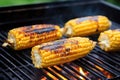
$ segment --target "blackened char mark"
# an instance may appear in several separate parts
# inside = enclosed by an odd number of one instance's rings
[[[59,48],[63,46],[60,45],[47,45],[42,47],[39,49],[48,50],[54,50]]]
[[[79,24],[80,23],[84,21],[89,19],[89,17],[85,17],[81,18],[77,18],[79,19],[75,22]]]
[[[115,29],[115,31],[119,31],[120,33],[120,29]]]
[[[32,26],[23,26],[15,29],[20,29],[19,33],[20,31],[21,33],[26,31],[27,30],[33,29],[32,28]]]
[[[70,48],[66,48],[66,52],[69,52],[70,50]]]
[[[32,27],[32,25],[30,25],[26,27],[28,28],[26,29],[31,29]]]
[[[47,44],[39,48],[39,49],[48,50],[55,50],[61,48],[65,48],[64,45],[66,43],[70,43],[71,45],[75,45],[76,44],[77,46],[78,42],[77,40],[70,40],[68,41],[65,39],[62,40],[59,40],[47,45]],[[69,52],[70,50],[70,48],[66,48],[66,51]]]
[[[98,16],[94,16],[93,17],[89,17],[77,18],[79,19],[75,22],[79,23],[87,20],[93,20],[97,22],[98,20]]]
[[[90,20],[94,20],[94,21],[98,22],[98,16],[94,16],[90,18]]]
[[[54,30],[56,29],[52,27],[48,27],[50,28],[37,29],[36,29],[32,31],[38,34],[41,34],[45,32],[55,31]]]
[[[48,45],[47,45],[40,47],[40,49],[47,50],[53,50],[63,47],[63,45],[65,41],[65,38],[64,40],[58,41],[56,41]]]
[[[23,26],[26,27],[23,31],[27,33],[27,32],[31,32],[33,29],[32,30],[32,25],[28,26]]]
[[[53,42],[53,45],[63,45],[65,43],[66,39],[62,39],[64,40],[61,40]]]
[[[54,27],[49,27],[47,28],[35,29],[30,30],[32,29],[25,30],[26,33],[30,32],[34,33],[41,34],[45,32],[48,32],[56,30]]]

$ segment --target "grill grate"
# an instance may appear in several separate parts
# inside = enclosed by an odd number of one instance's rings
[[[106,80],[110,79],[110,80],[114,79],[119,80],[120,78],[120,59],[120,55],[118,52],[110,54],[103,51],[98,47],[100,46],[96,46],[92,52],[85,57],[74,61],[72,62],[61,65],[58,65],[42,69],[36,69],[32,64],[31,57],[30,53],[31,49],[28,49],[19,51],[15,51],[9,48],[10,47],[4,48],[0,46],[0,65],[1,63],[0,72],[0,80],[31,80],[46,79],[50,80],[51,79],[58,79],[62,80],[62,79],[79,80],[77,79],[86,80]],[[0,34],[0,45],[2,45],[3,41],[6,39],[8,31],[1,31]],[[116,28],[113,26],[120,25],[114,22],[111,28]],[[84,73],[80,72],[80,69],[81,67]],[[93,38],[91,37],[90,37],[91,39]],[[109,73],[109,77],[108,75]]]

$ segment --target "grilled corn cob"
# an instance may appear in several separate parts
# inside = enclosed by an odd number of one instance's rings
[[[8,36],[8,38],[4,44],[3,42],[3,46],[7,46],[8,45],[12,47],[13,49],[18,50],[29,48],[34,46],[38,44],[50,41],[58,39],[62,37],[62,34],[60,30],[60,27],[56,25],[46,24],[40,24],[36,25],[28,26],[23,27],[15,28],[9,31]]]
[[[83,57],[89,53],[94,47],[95,46],[95,42],[92,41],[87,38],[75,37],[71,38],[58,40],[52,42],[44,43],[40,45],[38,45],[32,48],[31,55],[33,63],[36,68],[42,68],[46,67],[60,64],[72,61],[79,58]]]
[[[77,18],[70,20],[67,22],[66,23],[63,30],[63,34],[68,37],[77,36],[89,36],[90,35],[99,33],[108,29],[111,25],[111,23],[107,17],[103,16],[99,16],[101,15],[97,16],[86,16],[88,17]]]
[[[101,48],[102,49],[106,51],[116,51],[120,50],[120,29],[117,29],[113,30],[108,30],[101,33],[98,39],[99,43],[98,43]]]

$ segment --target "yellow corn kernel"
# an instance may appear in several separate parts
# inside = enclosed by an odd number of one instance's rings
[[[118,29],[114,29],[116,30],[108,30],[101,33],[98,39],[99,42],[98,43],[101,48],[102,49],[106,51],[116,51],[120,50],[120,30]]]
[[[68,37],[79,36],[89,36],[90,35],[99,33],[108,29],[111,25],[111,23],[107,17],[99,15],[100,16],[90,16],[78,18],[72,19],[67,22],[66,23],[63,30],[63,34]]]
[[[40,45],[35,46],[32,48],[31,55],[33,63],[36,68],[42,68],[55,65],[61,64],[72,61],[79,58],[86,56],[94,47],[95,46],[95,42],[92,41],[87,38],[81,37],[75,37],[71,38],[58,40],[52,42],[44,43]]]
[[[58,39],[62,37],[62,34],[60,30],[60,27],[56,25],[44,24],[39,24],[37,25],[27,26],[23,27],[15,28],[9,31],[8,34],[8,38],[4,44],[3,42],[3,46],[7,46],[8,45],[12,47],[13,49],[18,50],[29,48],[35,46],[35,45],[50,41],[52,41]]]

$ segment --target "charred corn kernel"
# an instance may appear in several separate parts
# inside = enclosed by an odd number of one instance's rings
[[[33,63],[36,68],[42,68],[55,65],[61,64],[72,61],[79,58],[83,57],[89,53],[94,47],[95,46],[95,42],[92,41],[87,38],[81,37],[83,38],[79,37],[75,37],[71,38],[58,40],[52,42],[44,43],[40,45],[35,46],[32,48],[31,55]]]
[[[116,51],[120,50],[120,29],[117,29],[113,30],[108,30],[101,33],[98,39],[99,43],[98,43],[101,48],[102,49],[106,51]]]
[[[12,47],[13,49],[18,50],[29,48],[34,46],[38,44],[46,42],[51,41],[58,39],[62,37],[62,32],[61,34],[60,27],[58,25],[44,24],[39,24],[37,25],[27,26],[23,27],[15,28],[9,31],[8,34],[8,38],[4,44],[3,42],[3,46],[7,46],[8,45]]]
[[[111,25],[111,23],[107,17],[99,15],[100,16],[90,16],[79,18],[72,19],[67,22],[66,23],[63,30],[63,34],[68,37],[77,36],[89,36],[90,35],[99,33],[108,29]]]

